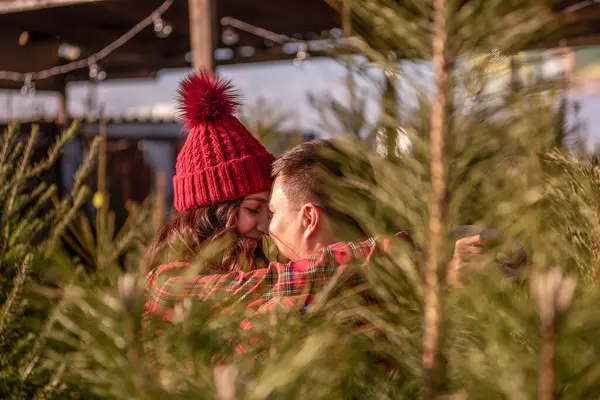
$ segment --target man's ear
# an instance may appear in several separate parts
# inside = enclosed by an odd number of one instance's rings
[[[300,213],[301,223],[305,240],[314,234],[320,221],[321,217],[322,210],[318,207],[311,203],[307,203],[302,206]]]

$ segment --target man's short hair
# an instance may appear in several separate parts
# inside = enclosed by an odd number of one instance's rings
[[[283,189],[287,196],[293,203],[299,207],[307,203],[313,203],[319,206],[325,206],[324,201],[325,199],[322,192],[323,178],[320,173],[319,169],[324,160],[324,151],[328,150],[333,150],[333,144],[331,140],[324,140],[320,139],[302,143],[284,152],[279,158],[275,160],[272,166],[272,178],[280,177],[282,182]]]
[[[311,203],[323,209],[329,217],[337,223],[342,225],[344,229],[353,228],[355,235],[357,230],[360,235],[366,234],[355,219],[346,213],[332,209],[330,193],[336,190],[343,190],[343,184],[337,187],[336,182],[342,183],[349,165],[351,165],[349,157],[353,157],[352,162],[355,166],[357,161],[355,155],[349,155],[340,142],[333,140],[318,139],[299,144],[283,153],[272,165],[272,178],[280,178],[282,187],[287,197],[298,209],[307,203]],[[375,183],[372,167],[366,158],[360,157],[361,178]],[[365,193],[365,201],[370,200]]]

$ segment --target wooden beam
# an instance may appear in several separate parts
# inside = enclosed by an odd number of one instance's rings
[[[109,13],[114,16],[114,20],[129,20],[132,26],[148,15],[158,7],[163,2],[159,0],[147,0],[136,4],[132,7],[124,6],[123,1],[116,1],[106,1],[101,3],[98,8],[104,12]],[[171,7],[161,17],[173,26],[173,34],[180,34],[189,37],[189,27],[188,8],[186,2],[175,1]],[[133,2],[136,0],[129,0]]]
[[[0,3],[0,14],[6,14],[54,7],[73,5],[92,2],[105,1],[103,0],[14,0],[4,1]]]
[[[152,120],[118,122],[114,121],[107,121],[106,134],[107,138],[114,139],[124,138],[137,139],[146,139],[171,141],[181,136],[181,124],[173,122],[161,123],[157,123]],[[94,137],[100,134],[100,128],[98,122],[84,122],[82,126],[82,133],[84,137],[89,138]]]
[[[340,27],[340,18],[338,12],[325,1],[319,0],[263,0],[251,2],[247,1],[223,1],[219,2],[218,12],[220,17],[230,16],[259,27],[281,34],[291,36],[295,33],[303,34],[310,32],[319,33],[324,30]]]
[[[3,15],[0,21],[0,25],[9,22],[16,27],[12,29],[2,29],[0,40],[4,41],[6,37],[4,32],[11,36],[11,42],[17,47],[18,35],[23,31],[36,31],[49,37],[53,37],[56,46],[63,42],[78,46],[84,51],[97,51],[116,39],[138,21],[131,22],[131,26],[126,22],[119,22],[124,28],[86,28],[86,24],[80,22],[86,18],[79,13],[64,12],[66,20],[78,18],[76,22],[66,25],[58,19],[48,17],[44,18],[26,18],[25,14],[16,16]],[[184,57],[190,46],[185,42],[186,35],[179,34],[163,39],[157,38],[151,29],[146,29],[114,52],[117,53],[135,53],[160,54],[164,50],[178,49]],[[19,46],[24,49],[38,42],[31,40],[26,46]]]
[[[214,62],[213,53],[215,38],[216,2],[213,0],[189,0],[190,39],[193,62],[193,69],[205,69],[210,71],[214,70]]]

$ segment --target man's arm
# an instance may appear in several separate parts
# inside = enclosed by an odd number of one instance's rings
[[[304,293],[313,293],[324,287],[339,270],[341,265],[367,262],[377,247],[377,241],[372,238],[362,242],[338,243],[323,249],[313,258],[295,261],[285,264],[271,262],[268,267],[247,273],[239,271],[223,274],[186,276],[185,269],[190,268],[189,264],[177,263],[160,266],[148,274],[145,287],[146,295],[145,312],[156,315],[161,314],[164,320],[170,320],[175,305],[186,298],[194,298],[205,300],[214,294],[224,291],[229,296],[233,296],[235,301],[249,302],[254,307],[260,307],[261,303],[275,297],[300,295]]]

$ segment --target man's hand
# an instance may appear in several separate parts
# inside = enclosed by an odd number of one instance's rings
[[[237,397],[236,390],[238,374],[237,368],[233,365],[219,365],[214,368],[214,378],[217,394],[219,400],[235,400]]]
[[[480,247],[483,242],[481,235],[475,235],[462,238],[456,241],[453,256],[448,266],[447,274],[446,278],[448,283],[453,286],[458,286],[460,283],[460,274],[461,270],[480,264],[483,260],[483,249]]]

